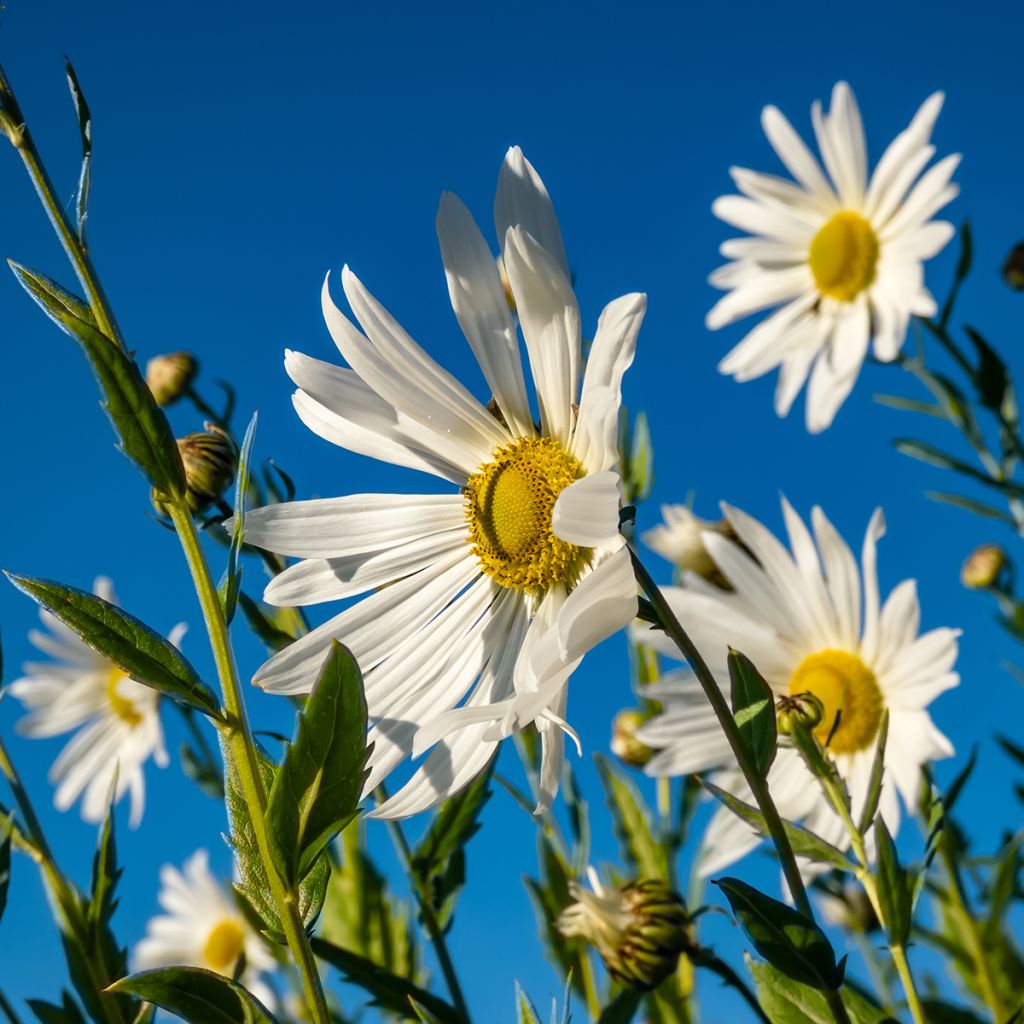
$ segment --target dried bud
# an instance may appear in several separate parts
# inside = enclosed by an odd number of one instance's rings
[[[776,702],[777,726],[778,732],[783,735],[790,735],[794,728],[799,725],[811,731],[821,723],[824,716],[824,705],[817,696],[809,692],[805,692],[781,697]]]
[[[680,955],[689,944],[687,911],[681,899],[664,881],[652,879],[639,880],[605,891],[592,872],[593,892],[574,884],[571,891],[575,901],[558,917],[557,928],[566,937],[581,937],[596,948],[610,974],[622,984],[641,991],[651,991],[675,970]]]
[[[612,751],[624,764],[638,768],[645,766],[653,755],[653,750],[635,738],[637,730],[646,722],[647,718],[643,712],[637,709],[625,709],[618,713],[613,722],[610,746]]]
[[[1008,564],[1008,556],[1003,548],[995,544],[986,544],[978,547],[970,554],[963,564],[961,571],[961,582],[966,589],[979,590],[994,587]]]
[[[232,441],[222,430],[207,422],[205,432],[193,433],[177,441],[185,471],[186,485],[186,501],[193,514],[198,514],[215,502],[219,500],[234,478],[236,463],[236,450]],[[166,498],[154,490],[152,498],[155,508],[162,514],[166,514]]]
[[[1014,246],[1005,259],[1002,269],[1002,276],[1005,283],[1014,291],[1024,291],[1024,241]]]
[[[153,357],[146,365],[146,382],[159,406],[167,406],[179,399],[191,385],[199,369],[198,363],[194,356],[186,352],[180,352]]]
[[[644,543],[676,566],[680,573],[691,572],[724,589],[728,589],[727,582],[706,548],[703,539],[703,534],[709,530],[731,538],[735,536],[728,522],[724,520],[716,522],[699,519],[688,506],[675,504],[661,506],[663,523],[645,532],[642,536]]]

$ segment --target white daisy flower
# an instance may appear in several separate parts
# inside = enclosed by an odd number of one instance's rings
[[[813,534],[783,499],[790,551],[759,522],[737,509],[722,506],[739,542],[708,531],[703,537],[710,553],[733,589],[725,592],[690,574],[682,587],[664,589],[669,603],[710,666],[724,692],[729,693],[728,650],[731,646],[750,657],[778,697],[810,691],[824,704],[824,718],[814,732],[827,746],[850,790],[855,812],[864,806],[883,709],[890,712],[880,811],[893,834],[899,825],[899,797],[913,807],[923,764],[953,754],[952,745],[935,727],[926,708],[941,693],[956,685],[957,630],[942,628],[920,633],[920,612],[914,580],[902,581],[880,606],[876,566],[876,543],[885,531],[881,510],[873,515],[865,537],[860,572],[852,552],[819,508],[812,510]],[[675,775],[715,770],[714,783],[752,804],[752,797],[697,680],[686,670],[671,673],[648,689],[651,697],[663,702],[664,711],[637,732],[638,739],[658,751],[645,770],[651,775]],[[848,845],[843,825],[794,748],[780,747],[769,775],[770,790],[783,817],[800,822],[836,846]],[[743,820],[722,806],[709,824],[700,874],[709,875],[748,852],[760,839]],[[677,658],[680,652],[662,633],[645,629],[641,640]]]
[[[160,871],[161,887],[157,901],[166,912],[149,920],[146,935],[134,949],[135,970],[145,970],[167,966],[190,966],[203,968],[237,980],[270,1010],[277,1003],[274,993],[265,980],[265,975],[274,971],[277,963],[267,946],[241,913],[229,890],[214,877],[209,868],[207,850],[199,849],[187,860],[182,871],[165,864]]]
[[[54,799],[57,809],[65,812],[82,796],[81,816],[88,822],[99,822],[105,817],[115,772],[117,776],[116,801],[130,791],[132,828],[140,823],[144,808],[144,766],[151,757],[161,768],[168,764],[159,712],[160,692],[135,680],[90,647],[45,608],[39,614],[48,631],[32,630],[28,636],[33,645],[56,661],[25,663],[23,677],[11,683],[9,692],[21,701],[29,713],[16,726],[22,735],[41,738],[76,732],[54,763],[49,777],[57,787]],[[94,594],[111,604],[118,604],[111,580],[100,576],[94,583]],[[169,635],[170,643],[178,645],[186,630],[185,624],[178,624]]]
[[[944,98],[940,92],[928,98],[909,125],[888,147],[868,180],[864,127],[851,89],[843,82],[835,86],[828,115],[816,101],[811,116],[825,171],[784,116],[774,105],[764,108],[761,122],[769,141],[796,182],[735,167],[730,173],[741,194],[719,197],[712,208],[717,217],[753,236],[725,241],[720,252],[732,261],[712,274],[709,283],[728,292],[706,316],[707,327],[714,330],[761,310],[776,309],[728,354],[718,368],[742,383],[780,367],[774,407],[784,417],[809,376],[806,412],[807,430],[817,433],[827,428],[854,385],[872,339],[876,358],[891,362],[902,348],[911,315],[933,316],[937,307],[923,280],[923,262],[937,254],[955,233],[951,223],[929,220],[959,193],[950,179],[961,157],[949,156],[921,174],[936,151],[929,139]]]
[[[494,256],[466,207],[452,194],[442,195],[436,226],[453,309],[495,399],[487,408],[415,343],[346,266],[341,286],[362,332],[336,307],[324,283],[322,301],[327,327],[351,370],[288,351],[285,368],[298,387],[294,406],[309,429],[344,448],[439,477],[455,487],[442,494],[367,494],[281,504],[255,510],[246,517],[247,542],[301,560],[269,583],[264,598],[273,605],[307,605],[364,594],[368,596],[268,660],[253,681],[264,689],[281,694],[307,694],[313,685],[333,637],[347,644],[361,664],[372,725],[369,794],[403,758],[437,745],[407,785],[373,813],[403,818],[438,803],[467,785],[487,764],[500,740],[533,721],[543,736],[542,802],[553,799],[563,758],[567,679],[587,650],[631,621],[638,607],[635,580],[618,528],[620,493],[616,436],[622,375],[631,363],[647,298],[635,293],[611,302],[601,315],[585,369],[581,357],[581,320],[555,215],[546,188],[518,148],[511,149],[502,165],[494,214],[503,264],[527,350],[539,408],[539,426],[531,409],[513,315]]]
[[[660,508],[663,522],[641,534],[644,543],[651,549],[673,564],[679,572],[691,572],[706,578],[716,574],[717,569],[703,542],[703,532],[708,529],[720,529],[719,525],[697,517],[689,506],[681,504],[663,504]]]

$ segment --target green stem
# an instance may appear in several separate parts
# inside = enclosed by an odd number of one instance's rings
[[[915,1024],[927,1024],[927,1020],[919,998],[904,948],[899,945],[892,945],[889,949],[908,1001],[908,1007]]]
[[[437,959],[454,1006],[461,1019],[468,1024],[470,1020],[469,1012],[453,961],[450,955],[444,933],[433,907],[430,893],[425,888],[414,869],[412,852],[400,822],[389,818],[386,823],[410,885],[416,898],[421,918],[430,935]],[[386,791],[380,786],[377,792],[381,800],[386,799]]]
[[[123,348],[124,344],[122,336],[84,243],[70,223],[39,153],[31,136],[9,81],[0,66],[0,125],[23,161],[28,174],[58,238],[81,283],[98,326],[106,336]]]
[[[68,938],[78,946],[88,971],[92,1001],[102,1008],[110,1024],[123,1024],[124,1020],[117,997],[107,992],[106,988],[118,979],[110,976],[106,965],[97,953],[83,909],[81,897],[62,873],[50,847],[26,790],[4,744],[0,738],[0,773],[5,777],[34,848],[34,856],[51,900],[58,925]]]
[[[772,1024],[770,1019],[761,1007],[758,998],[734,968],[720,958],[708,947],[697,945],[687,954],[695,965],[717,975],[726,986],[734,988],[752,1010],[757,1018],[765,1024]]]
[[[185,391],[185,394],[193,404],[198,412],[205,417],[215,425],[225,430],[229,426],[222,416],[200,396],[193,386],[189,386]]]
[[[259,772],[256,748],[248,721],[222,606],[189,511],[182,500],[174,499],[169,506],[170,516],[178,533],[202,609],[221,686],[228,723],[220,729],[226,757],[230,757],[237,775],[267,879],[287,943],[302,979],[303,993],[314,1024],[332,1024],[317,964],[300,912],[296,893],[286,885],[274,864],[265,818],[267,796]]]
[[[762,815],[768,832],[774,844],[792,897],[798,909],[813,922],[814,913],[790,843],[780,816],[769,791],[767,781],[757,769],[749,749],[740,733],[728,704],[706,662],[676,617],[661,591],[641,562],[634,549],[630,546],[633,567],[640,585],[654,609],[662,628],[683,654],[697,678],[719,721],[735,758]],[[849,1017],[838,991],[826,989],[823,993],[834,1019],[841,1024],[849,1024]]]

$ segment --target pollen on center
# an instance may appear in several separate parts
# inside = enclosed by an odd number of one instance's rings
[[[879,252],[878,240],[870,223],[858,213],[851,211],[840,211],[821,227],[810,243],[809,264],[817,286],[822,294],[844,302],[851,301],[874,282]]]
[[[243,952],[244,947],[245,933],[241,922],[234,918],[224,918],[216,923],[207,936],[203,949],[203,959],[206,966],[215,971],[223,973],[233,970]]]

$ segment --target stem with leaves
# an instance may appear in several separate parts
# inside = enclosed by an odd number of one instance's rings
[[[729,706],[708,665],[678,620],[661,591],[640,560],[634,549],[629,547],[634,569],[641,588],[650,602],[659,625],[683,654],[698,680],[720,724],[739,767],[762,815],[769,835],[775,846],[790,893],[799,911],[811,921],[815,920],[811,904],[782,820],[771,796],[766,779],[756,766],[751,750],[741,734]],[[840,1024],[849,1024],[849,1016],[837,990],[824,990],[823,994],[836,1021]]]

